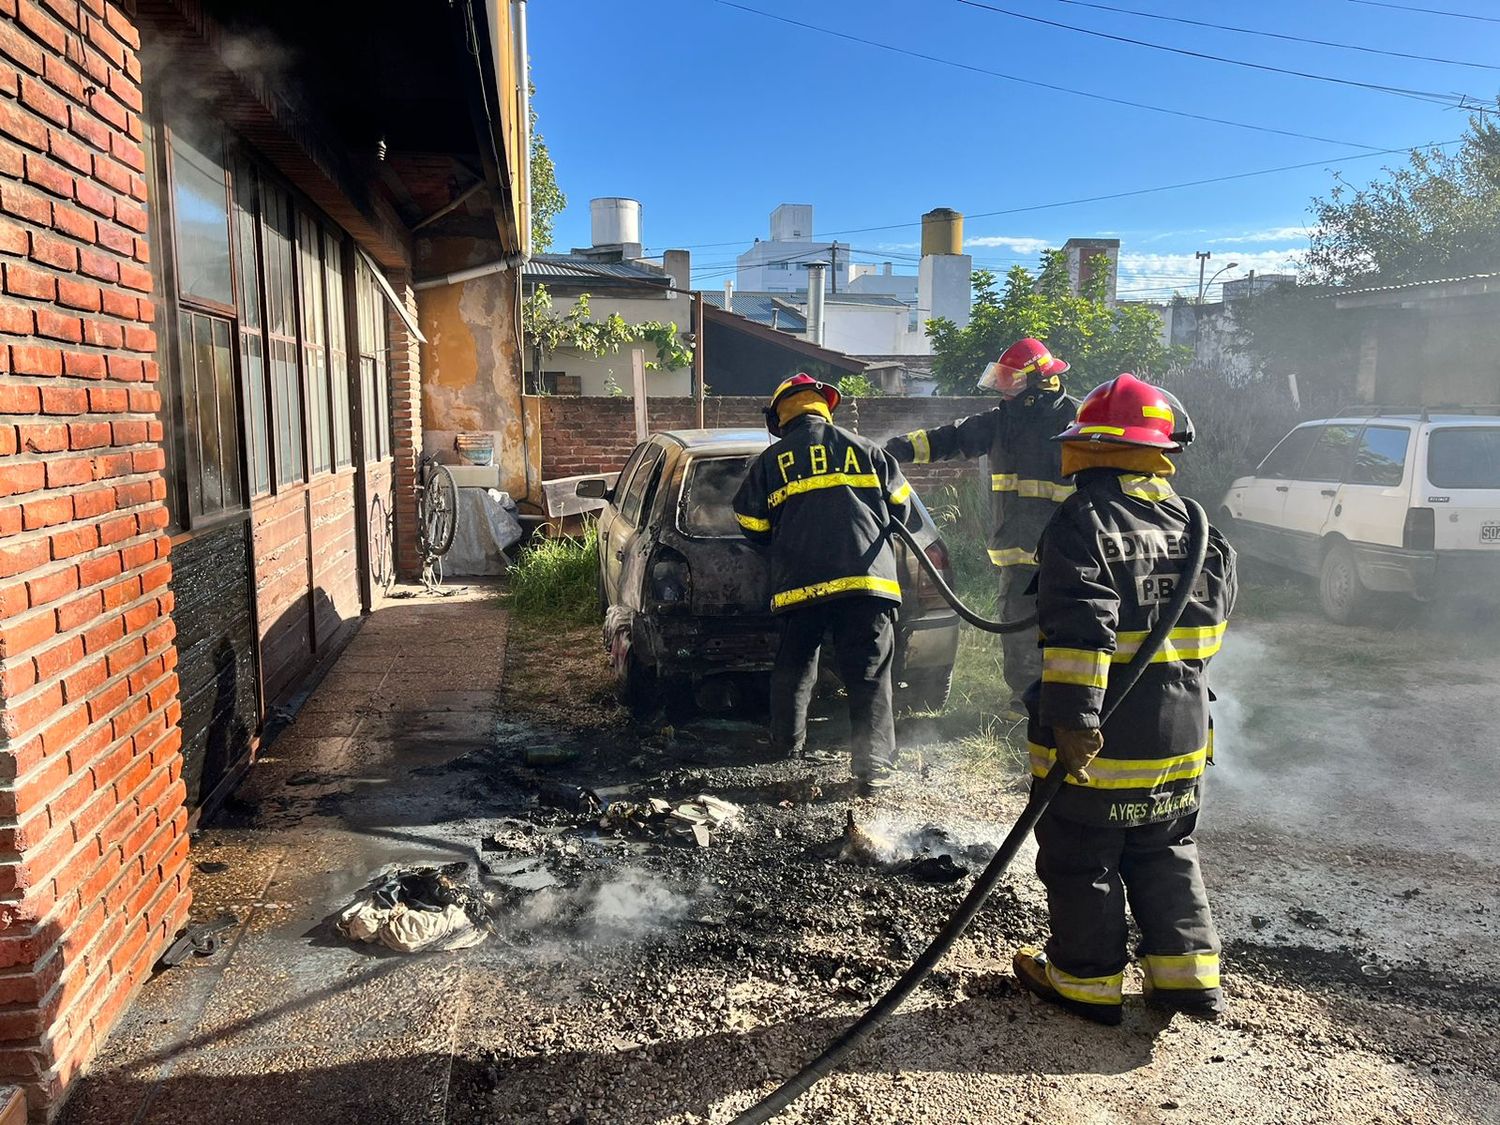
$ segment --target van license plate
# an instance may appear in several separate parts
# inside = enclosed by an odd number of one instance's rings
[[[1483,543],[1500,543],[1500,521],[1490,521],[1482,524],[1480,530],[1480,541]]]

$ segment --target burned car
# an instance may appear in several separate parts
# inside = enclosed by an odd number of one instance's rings
[[[692,698],[704,710],[720,710],[764,699],[781,629],[769,610],[769,567],[765,553],[742,537],[730,504],[751,462],[770,443],[765,433],[746,430],[690,430],[661,433],[636,447],[612,488],[602,476],[578,483],[578,496],[606,500],[598,522],[599,602],[605,617],[604,637],[622,698],[638,711],[664,700]],[[903,542],[895,542],[904,601],[898,615],[894,671],[898,705],[915,710],[939,710],[948,700],[960,622]],[[920,499],[914,500],[922,525],[914,533],[939,572],[949,575],[948,551]],[[834,676],[825,658],[825,675]]]

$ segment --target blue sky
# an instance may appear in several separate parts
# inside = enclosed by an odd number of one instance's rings
[[[1399,155],[1348,160],[1369,151],[1458,138],[1467,114],[1430,100],[1273,73],[1083,35],[947,0],[735,0],[766,13],[1022,80],[1012,81],[859,43],[710,0],[539,0],[529,5],[535,103],[570,206],[558,222],[555,250],[589,244],[588,198],[616,194],[641,199],[647,252],[689,246],[698,283],[712,288],[733,277],[733,257],[757,236],[766,237],[769,211],[779,202],[812,203],[818,235],[852,242],[858,260],[894,259],[898,271],[914,272],[920,213],[941,205],[966,213],[966,246],[979,264],[1002,270],[1072,236],[1105,235],[1122,238],[1121,293],[1152,297],[1196,289],[1195,249],[1213,251],[1210,272],[1235,260],[1224,279],[1286,265],[1306,243],[1309,199],[1328,190],[1333,170],[1362,183]],[[1500,6],[1487,0],[1389,0],[1483,17],[1463,19],[1405,10],[1371,0],[1090,0],[986,0],[995,7],[1110,34],[1260,64],[1429,94],[1493,100],[1500,88]],[[1148,19],[1095,5],[1488,65],[1485,69],[1397,58]],[[996,212],[1303,163],[1300,170],[1126,198],[979,217]],[[1303,136],[1191,120],[1036,87],[1040,82]]]

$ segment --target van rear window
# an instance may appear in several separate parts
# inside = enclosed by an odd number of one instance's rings
[[[741,533],[732,508],[732,500],[747,472],[751,459],[747,456],[694,458],[689,465],[684,483],[679,519],[679,529],[687,535],[703,537],[739,537]]]
[[[1500,489],[1500,427],[1462,427],[1437,429],[1430,432],[1428,452],[1428,477],[1431,484],[1438,487],[1457,489]]]

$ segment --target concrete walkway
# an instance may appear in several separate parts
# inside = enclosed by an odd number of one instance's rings
[[[451,596],[393,599],[373,613],[326,678],[253,770],[225,811],[193,842],[195,922],[231,912],[237,920],[218,953],[160,973],[149,982],[71,1097],[61,1120],[69,1125],[211,1122],[440,1122],[444,1120],[452,1050],[461,1012],[463,955],[404,956],[352,945],[332,932],[329,920],[382,865],[394,862],[445,862],[471,855],[475,837],[461,815],[475,778],[441,767],[493,744],[504,661],[506,616],[492,587],[476,586]]]

